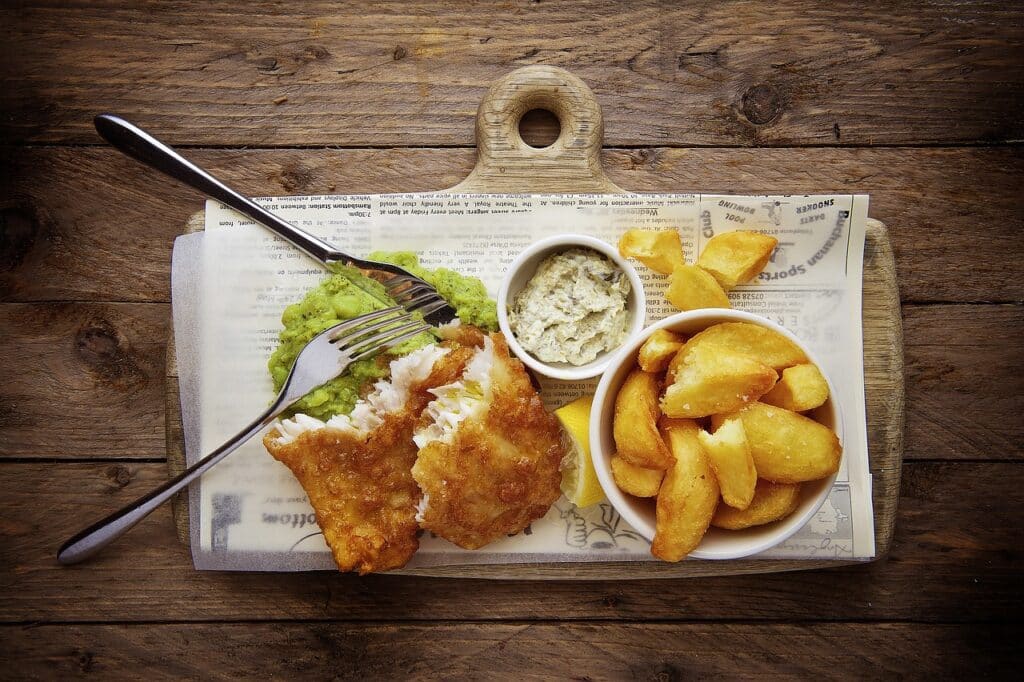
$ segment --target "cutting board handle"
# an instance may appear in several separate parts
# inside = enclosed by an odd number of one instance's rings
[[[478,158],[475,168],[463,182],[448,191],[457,192],[544,193],[602,193],[623,191],[607,179],[601,166],[600,155],[603,133],[603,120],[600,106],[589,87],[579,78],[564,69],[542,65],[533,65],[513,71],[495,82],[484,97],[478,109],[476,127]],[[558,118],[561,129],[558,138],[548,147],[536,148],[526,144],[519,132],[519,123],[524,114],[533,109],[549,110]]]

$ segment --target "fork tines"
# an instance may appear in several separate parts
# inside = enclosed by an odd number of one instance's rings
[[[417,310],[425,315],[430,313],[424,312],[420,308],[430,306],[432,312],[447,304],[432,285],[418,278],[410,276],[396,275],[383,282],[385,288],[389,295],[398,303],[409,310]],[[433,303],[440,303],[438,307],[433,307]]]
[[[398,305],[355,318],[337,329],[331,341],[354,362],[371,356],[385,349],[398,344],[430,329],[429,325],[420,320],[414,319],[411,313]]]

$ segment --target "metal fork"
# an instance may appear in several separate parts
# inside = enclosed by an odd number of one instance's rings
[[[75,535],[60,548],[56,557],[60,563],[67,565],[77,563],[91,556],[126,532],[177,493],[267,426],[286,409],[311,390],[338,376],[350,365],[430,329],[429,325],[415,318],[401,307],[395,306],[354,318],[329,328],[312,339],[299,354],[277,398],[267,410],[235,436],[175,477],[133,502]]]
[[[382,283],[389,295],[400,305],[408,309],[414,307],[434,326],[456,319],[456,313],[429,283],[396,265],[351,256],[293,225],[255,203],[182,156],[170,147],[140,128],[121,118],[111,114],[102,114],[95,117],[94,124],[100,135],[112,145],[127,155],[215,199],[268,228],[329,268],[331,264],[340,263],[358,268]]]

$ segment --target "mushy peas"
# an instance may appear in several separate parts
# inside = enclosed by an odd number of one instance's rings
[[[510,327],[520,345],[527,351],[543,362],[561,362],[579,366],[593,361],[600,353],[618,346],[626,335],[629,321],[626,305],[631,286],[624,273],[610,260],[598,252],[583,248],[573,248],[547,257],[541,262],[533,276],[515,297],[508,312]]]
[[[279,345],[272,355],[268,364],[275,391],[280,391],[299,352],[317,334],[347,319],[395,305],[380,283],[364,275],[356,268],[332,265],[332,274],[308,293],[302,300],[287,307],[282,316],[284,327],[279,336]],[[436,341],[430,333],[424,333],[389,350],[381,359],[371,358],[353,363],[343,375],[313,390],[292,406],[288,414],[299,412],[323,420],[338,414],[348,414],[354,406],[363,387],[386,374],[389,360]],[[497,327],[495,303],[489,298],[481,281],[444,268],[432,270],[420,266],[416,255],[410,252],[370,253],[370,259],[399,265],[430,283],[456,310],[461,321],[493,332]]]

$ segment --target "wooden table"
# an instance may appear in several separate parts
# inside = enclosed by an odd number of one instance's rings
[[[1018,205],[1024,166],[1024,14],[1004,3],[927,3],[906,11],[801,2],[676,6],[522,2],[461,7],[420,1],[348,9],[332,3],[111,2],[24,3],[0,10],[0,25],[9,27],[0,51],[0,476],[0,677],[132,676],[147,668],[164,677],[390,677],[655,678],[773,673],[838,676],[1007,673],[1020,656],[1024,412],[1024,225]],[[605,169],[613,183],[640,191],[870,192],[871,215],[887,223],[894,244],[903,305],[907,391],[904,467],[894,543],[887,559],[869,565],[784,574],[623,582],[513,582],[332,574],[273,575],[194,572],[165,508],[91,563],[62,569],[52,556],[69,532],[137,496],[165,477],[164,356],[168,328],[170,243],[202,200],[102,145],[90,126],[95,112],[122,112],[253,195],[432,190],[458,183],[474,165],[473,117],[488,84],[516,67],[536,63],[563,66],[589,82],[605,112]],[[536,117],[523,130],[528,140],[551,138],[551,123]]]

